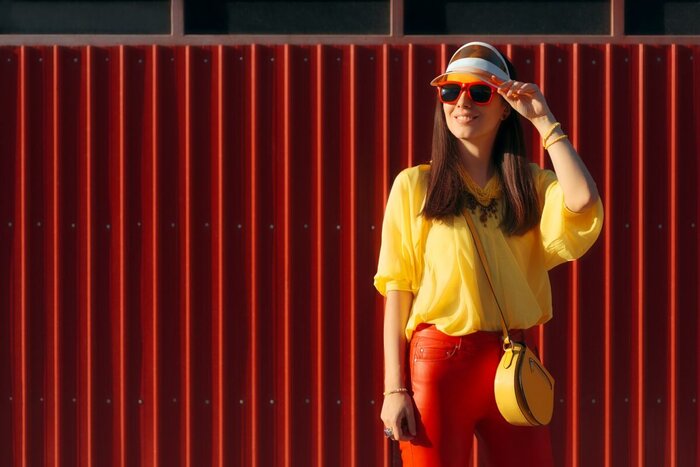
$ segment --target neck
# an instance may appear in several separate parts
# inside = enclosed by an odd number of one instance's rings
[[[491,163],[491,154],[494,142],[494,137],[487,141],[482,140],[478,141],[474,141],[460,140],[459,150],[463,167],[466,169],[470,176],[479,186],[484,187],[494,174],[495,169]]]

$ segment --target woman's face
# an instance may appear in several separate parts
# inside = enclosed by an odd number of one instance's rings
[[[468,92],[461,92],[458,101],[453,104],[443,104],[444,114],[448,128],[456,138],[476,143],[478,140],[495,138],[499,126],[509,106],[497,92],[488,105],[477,105],[470,98]]]

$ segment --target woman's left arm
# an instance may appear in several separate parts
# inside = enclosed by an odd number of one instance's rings
[[[596,184],[587,168],[568,138],[562,138],[547,149],[564,196],[564,201],[568,209],[574,212],[582,212],[597,202],[599,195]],[[550,110],[542,93],[535,84],[516,81],[509,81],[499,87],[498,92],[513,108],[526,118],[531,121],[542,137],[546,136],[557,121]],[[548,143],[565,134],[559,125],[548,138]]]

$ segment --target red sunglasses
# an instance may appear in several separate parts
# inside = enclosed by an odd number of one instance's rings
[[[496,92],[495,88],[483,82],[473,82],[467,83],[452,81],[446,81],[437,85],[439,98],[442,103],[453,104],[457,102],[462,92],[467,92],[470,99],[477,105],[487,105],[492,101],[493,97]]]

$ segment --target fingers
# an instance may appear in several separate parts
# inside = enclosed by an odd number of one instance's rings
[[[505,83],[506,81],[503,80],[494,75],[491,75],[490,77],[490,81],[498,87]]]
[[[414,436],[416,435],[416,423],[413,408],[409,407],[406,412],[406,417],[409,433]]]
[[[388,439],[399,441],[407,441],[413,439],[416,433],[416,425],[412,408],[410,411],[402,412],[396,419],[385,421],[385,426],[392,430],[393,436]]]
[[[519,95],[519,91],[521,87],[521,82],[511,81],[502,87],[502,94],[509,98],[513,98]]]
[[[398,441],[405,441],[410,440],[415,436],[416,430],[416,425],[411,397],[395,397],[390,399],[385,399],[381,417],[385,427],[389,428],[393,431],[390,439]]]
[[[516,82],[512,80],[505,83],[498,88],[498,92],[503,96],[509,98],[513,96],[513,92],[515,83]]]
[[[402,419],[397,419],[393,428],[392,426],[393,432],[393,439],[397,441],[404,440],[405,438],[403,434],[402,425]]]
[[[506,90],[510,89],[515,82],[516,81],[510,80],[509,81],[503,82],[498,88],[499,91]]]
[[[391,429],[393,435],[388,439],[398,441],[404,439],[402,429],[402,418],[399,418],[392,421],[385,422],[385,426]]]
[[[513,85],[510,90],[510,94],[513,96],[520,96],[524,83],[518,82],[514,82]]]
[[[398,423],[399,427],[399,435],[397,439],[404,440],[411,440],[416,434],[416,423],[412,404],[405,407],[401,415],[400,423]]]
[[[407,414],[403,414],[401,418],[397,424],[397,429],[394,430],[394,438],[398,441],[407,441],[413,439],[415,435],[415,427],[411,429]]]
[[[536,93],[537,89],[536,85],[529,83],[522,82],[513,80],[510,80],[499,87],[498,90],[499,94],[503,95],[504,97],[517,99],[519,96],[526,95],[530,95]]]

